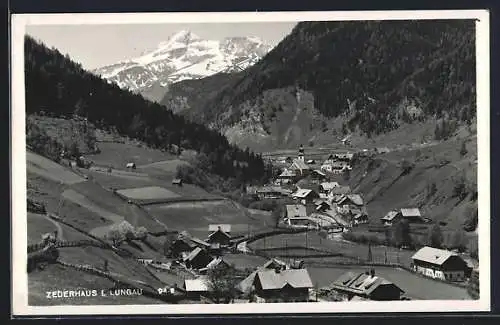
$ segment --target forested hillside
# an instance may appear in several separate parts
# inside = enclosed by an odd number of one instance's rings
[[[274,125],[288,116],[274,116],[281,111],[294,113],[300,105],[297,90],[310,94],[313,98],[313,109],[308,108],[311,121],[306,128],[317,129],[338,128],[343,134],[358,131],[369,137],[396,129],[404,123],[445,116],[458,122],[470,122],[475,114],[475,22],[470,20],[396,21],[300,22],[292,32],[259,62],[242,73],[229,79],[220,89],[216,95],[211,94],[205,102],[187,100],[198,115],[205,121],[213,123],[213,127],[224,130],[237,124],[253,113],[258,115],[257,121],[272,138],[284,136],[273,131]],[[277,108],[264,100],[265,93],[277,91],[296,97],[296,102]],[[313,123],[315,113],[328,118],[341,118],[344,124],[319,127]],[[313,136],[303,125],[297,125],[302,135]],[[185,92],[177,94],[187,99],[190,95]],[[213,85],[214,79],[207,77],[206,82]],[[201,79],[197,89],[205,89]]]
[[[186,149],[193,149],[208,156],[206,167],[209,171],[226,178],[234,178],[241,182],[264,178],[267,170],[260,155],[241,149],[228,143],[227,139],[217,131],[208,129],[204,125],[188,121],[166,109],[161,105],[147,101],[141,96],[121,89],[84,70],[67,56],[63,56],[58,50],[49,48],[26,35],[25,42],[26,103],[27,114],[43,112],[48,115],[60,117],[70,117],[74,114],[85,117],[98,128],[115,130],[122,135],[141,140],[153,147],[170,149],[173,145]]]

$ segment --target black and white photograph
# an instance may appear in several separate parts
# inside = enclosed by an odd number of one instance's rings
[[[46,14],[13,15],[12,24],[12,188],[13,310],[22,315],[67,314],[202,314],[420,311],[488,311],[490,307],[489,60],[489,20],[488,11],[447,11],[226,13]]]

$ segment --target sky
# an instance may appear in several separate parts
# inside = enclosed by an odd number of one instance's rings
[[[203,39],[220,40],[226,37],[243,36],[255,36],[260,38],[265,42],[274,46],[290,33],[296,22],[259,22],[255,23],[196,23],[182,24],[178,23],[158,24],[96,25],[26,25],[26,33],[50,47],[55,47],[63,54],[68,54],[71,59],[81,64],[83,68],[89,70],[139,56],[145,51],[154,49],[161,42],[167,40],[170,35],[182,30],[189,30]]]

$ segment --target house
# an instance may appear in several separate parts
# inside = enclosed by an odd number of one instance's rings
[[[188,279],[184,280],[183,289],[184,289],[186,293],[186,297],[195,300],[199,300],[202,296],[206,296],[210,292],[208,279],[204,277],[199,277],[201,278],[193,279]]]
[[[370,272],[360,272],[362,273],[347,272],[342,275],[330,285],[330,288],[341,294],[345,300],[351,300],[357,296],[366,299],[379,301],[400,300],[401,296],[404,292],[403,290],[393,283],[381,277],[375,275],[375,271],[371,270]]]
[[[303,205],[299,205],[301,204],[297,205],[286,205],[285,214],[285,218],[289,218],[287,219],[301,217],[306,217],[307,215],[306,207]]]
[[[469,267],[466,262],[461,258],[459,254],[446,250],[434,248],[426,246],[417,251],[412,257],[412,267],[414,271],[429,277],[449,281],[464,281],[468,272],[469,274]]]
[[[327,193],[333,189],[334,187],[338,187],[340,186],[338,182],[324,182],[320,184],[320,191],[323,193]]]
[[[243,280],[237,285],[237,289],[242,293],[249,294],[252,289],[254,280],[256,275],[258,271],[265,270],[274,270],[278,269],[283,270],[290,268],[285,262],[280,260],[276,258],[272,258],[272,259],[268,261],[261,266],[260,266],[253,272]]]
[[[316,161],[312,159],[308,159],[310,160],[307,160],[307,164],[316,164]]]
[[[310,172],[310,167],[302,160],[298,159],[294,159],[290,167],[289,168],[291,171],[296,172],[294,173],[303,177],[308,175]]]
[[[295,181],[297,177],[297,173],[294,170],[286,169],[277,177],[278,182],[282,183],[280,184],[286,184]]]
[[[344,137],[341,141],[344,146],[345,144],[345,146],[350,144],[351,142],[350,140],[351,136],[349,135],[345,137]]]
[[[286,270],[276,269],[274,270],[261,270],[256,272],[253,282],[253,288],[258,301],[271,302],[307,302],[309,299],[309,290],[313,288],[313,285],[307,269],[288,269]]]
[[[399,220],[404,219],[411,223],[416,223],[423,222],[423,219],[419,209],[417,208],[401,208],[403,209],[389,211],[387,215],[380,219],[385,226],[390,226],[394,224]]]
[[[298,200],[303,204],[313,203],[314,199],[320,198],[319,197],[318,193],[310,189],[299,189],[294,193],[292,194],[292,198]]]
[[[230,233],[231,229],[231,225],[210,225],[208,230],[213,232],[211,233],[210,233],[208,237],[207,242],[211,244],[215,244],[221,246],[225,246],[229,245],[231,237]]]
[[[401,208],[400,211],[402,218],[406,219],[407,220],[411,223],[416,223],[423,222],[423,219],[420,210],[417,208]]]
[[[316,207],[315,208],[316,211],[319,212],[323,212],[331,208],[331,205],[326,201],[322,199],[319,199],[314,201]]]
[[[179,186],[179,187],[183,185],[182,179],[177,178],[172,180],[172,185],[174,185]]]
[[[348,186],[336,186],[338,187],[333,187],[328,193],[328,198],[331,200],[335,200],[335,201],[341,198],[342,195],[346,195],[351,193],[351,188]]]
[[[320,170],[331,173],[336,174],[341,174],[346,169],[352,169],[350,165],[346,162],[342,161],[338,161],[332,160],[328,159],[330,160],[327,160],[321,165]]]
[[[187,252],[191,252],[196,246],[192,243],[190,239],[185,237],[180,237],[182,238],[178,238],[173,241],[170,247],[170,253],[172,257],[176,257],[181,256],[182,253]]]
[[[141,254],[137,259],[138,262],[145,265],[149,265],[149,264],[153,263],[153,258],[145,254]]]
[[[381,219],[382,224],[386,226],[391,226],[397,222],[401,219],[401,214],[399,214],[399,212],[395,210],[391,210],[382,218]]]
[[[367,224],[369,220],[368,219],[368,215],[365,213],[361,213],[363,212],[355,214],[352,218],[352,225]]]
[[[316,169],[311,171],[311,178],[316,181],[324,181],[326,179],[326,175],[323,171]]]
[[[362,207],[364,204],[362,197],[358,194],[346,194],[348,195],[343,195],[335,202],[340,206],[351,206]]]
[[[199,270],[200,273],[205,273],[213,269],[227,269],[231,266],[220,257],[216,257],[218,258],[214,258],[206,267]]]
[[[136,164],[132,162],[130,162],[126,164],[126,168],[129,169],[129,168],[132,169],[136,169]]]
[[[185,255],[183,259],[183,261],[186,265],[189,268],[196,269],[200,269],[205,267],[210,263],[212,259],[207,252],[207,251],[198,247],[194,249],[190,252],[191,253]]]

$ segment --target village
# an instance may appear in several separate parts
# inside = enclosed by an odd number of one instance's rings
[[[171,244],[168,256],[174,258],[176,263],[196,275],[196,279],[186,279],[182,287],[166,288],[161,292],[181,292],[189,298],[202,301],[214,301],[214,291],[224,290],[213,286],[230,286],[222,296],[226,298],[225,302],[300,302],[370,300],[407,300],[411,299],[405,292],[405,283],[394,283],[377,274],[376,267],[368,267],[362,272],[346,272],[336,279],[332,279],[331,285],[320,288],[314,285],[304,260],[294,259],[288,260],[271,257],[264,263],[243,279],[234,272],[227,272],[233,267],[224,258],[224,254],[256,254],[246,245],[250,239],[232,235],[230,224],[211,224],[208,228],[208,237],[204,240],[191,236],[186,232],[181,232]],[[353,153],[340,153],[330,154],[326,160],[318,164],[313,159],[305,160],[304,147],[300,146],[297,158],[282,158],[277,163],[286,166],[271,184],[264,186],[247,188],[247,193],[254,195],[257,200],[276,200],[289,199],[292,204],[286,204],[278,220],[279,228],[300,231],[326,231],[330,239],[353,228],[369,222],[367,211],[362,195],[351,191],[350,187],[330,180],[330,175],[341,175],[352,170],[357,158]],[[471,276],[472,268],[458,253],[425,246],[413,255],[410,271],[440,281],[462,283]],[[408,207],[395,210],[390,209],[380,221],[381,225],[388,227],[403,219],[410,223],[428,223],[429,219],[425,218],[417,207]],[[153,259],[144,259],[143,263],[154,265]],[[234,277],[221,282],[221,278]]]
[[[162,283],[171,283],[171,277],[184,274],[182,283],[177,282],[155,289],[158,296],[175,301],[185,301],[208,303],[244,303],[342,301],[361,300],[409,300],[417,298],[406,293],[405,283],[396,283],[377,273],[377,267],[395,267],[435,281],[464,285],[473,273],[473,267],[456,252],[424,246],[411,256],[411,264],[407,266],[387,262],[387,251],[384,263],[373,263],[370,246],[368,246],[369,260],[359,262],[358,268],[346,269],[342,274],[331,277],[329,285],[318,286],[308,271],[307,250],[303,258],[284,258],[250,247],[252,242],[269,240],[283,234],[305,234],[306,247],[308,233],[314,234],[323,233],[326,240],[334,244],[342,239],[342,234],[367,224],[370,220],[362,194],[353,192],[348,185],[342,183],[342,176],[351,171],[359,158],[360,153],[333,153],[328,155],[327,159],[318,163],[312,159],[306,159],[304,149],[301,145],[296,158],[280,157],[273,162],[282,167],[278,176],[265,186],[250,186],[245,190],[257,200],[274,200],[282,204],[274,229],[255,233],[234,231],[232,224],[210,224],[206,230],[206,236],[194,235],[183,229],[171,230],[163,248],[163,254],[144,253],[130,255],[153,272],[157,279],[166,279]],[[429,222],[416,206],[397,209],[388,208],[387,214],[379,220],[379,226],[389,228],[397,222],[404,220],[411,224],[424,224]],[[143,190],[156,193],[158,197],[168,190],[158,187],[118,190],[112,192],[129,204],[139,206],[154,203],[153,195],[148,201],[140,197]],[[57,259],[58,254],[50,250],[50,246],[61,246],[57,232],[42,235],[44,251],[50,252]],[[80,164],[94,173],[118,173],[105,168],[91,167],[93,163],[86,163],[86,157],[81,157],[79,164],[69,161],[69,168],[77,170]],[[146,232],[139,236],[136,231],[123,227],[125,241],[132,245],[133,240],[146,237]],[[245,256],[257,256],[267,261],[255,267],[245,267]],[[111,237],[109,232],[104,236],[112,239],[112,249],[122,254],[127,250]],[[38,203],[31,202],[30,209],[39,213],[47,213]],[[172,186],[182,189],[184,180],[176,178],[172,180]],[[236,268],[231,257],[243,255],[243,262]],[[136,167],[135,163],[127,163],[125,168],[134,174]],[[37,252],[31,258],[29,268],[35,269]],[[59,216],[51,215],[54,220],[62,222]],[[285,247],[285,257],[290,253]]]

